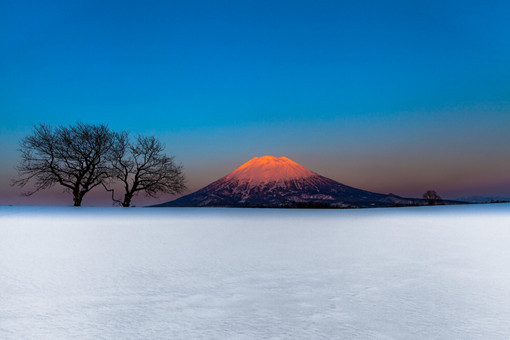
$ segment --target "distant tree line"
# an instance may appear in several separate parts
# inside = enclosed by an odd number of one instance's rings
[[[72,194],[74,206],[81,206],[83,198],[88,192],[97,187],[102,187],[111,193],[113,202],[124,207],[129,207],[134,196],[142,192],[151,197],[156,197],[162,193],[174,194],[181,193],[185,188],[183,168],[174,162],[174,157],[167,156],[164,152],[165,146],[153,136],[137,136],[132,139],[126,131],[118,132],[112,131],[108,126],[77,123],[70,126],[60,126],[56,128],[43,124],[34,127],[31,134],[21,139],[20,146],[21,158],[17,167],[18,177],[12,181],[12,185],[23,187],[32,182],[33,189],[24,195],[30,195],[57,185],[62,186],[65,191]],[[121,188],[122,193],[120,198],[116,198],[115,191],[117,187]]]

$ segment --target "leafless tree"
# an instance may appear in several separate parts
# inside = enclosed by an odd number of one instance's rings
[[[112,149],[114,142],[114,135],[107,126],[78,123],[68,127],[61,126],[54,129],[47,125],[42,124],[34,127],[32,134],[23,138],[20,143],[21,160],[18,165],[18,178],[12,181],[12,185],[23,187],[33,181],[33,189],[25,194],[30,195],[58,184],[64,187],[64,190],[72,193],[74,206],[80,206],[86,193],[103,183],[111,174],[106,157]]]
[[[105,189],[112,193],[112,199],[117,203],[124,207],[129,207],[134,196],[143,191],[147,196],[156,197],[161,193],[167,193],[174,194],[182,192],[185,188],[183,170],[182,166],[174,164],[174,157],[170,157],[164,154],[164,146],[159,140],[154,137],[137,136],[133,142],[131,142],[127,133],[123,132],[115,135],[115,145],[112,151],[110,159],[114,182],[118,180],[123,188],[124,196],[122,200],[115,199],[114,190],[110,186],[104,185]]]
[[[428,190],[427,192],[423,194],[423,199],[426,200],[429,205],[440,205],[444,204],[444,203],[441,197],[433,190]]]

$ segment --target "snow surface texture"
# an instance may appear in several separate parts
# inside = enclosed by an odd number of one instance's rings
[[[292,210],[185,208],[152,209],[148,208],[28,208],[0,207],[0,339],[7,339],[302,339],[332,338],[391,339],[509,339],[510,332],[510,204],[479,206],[455,206],[357,210]]]

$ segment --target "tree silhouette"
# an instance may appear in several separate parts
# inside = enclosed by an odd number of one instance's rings
[[[63,186],[65,191],[72,193],[74,206],[80,206],[86,193],[105,182],[110,176],[111,171],[108,167],[107,156],[112,149],[114,142],[114,135],[107,126],[78,123],[69,127],[60,126],[54,129],[47,125],[41,124],[33,128],[32,134],[23,138],[20,142],[21,159],[17,168],[19,178],[12,181],[12,185],[23,187],[32,181],[34,185],[32,190],[24,194],[31,195],[37,192],[51,187],[57,184]]]
[[[428,202],[426,203],[429,205],[443,205],[444,203],[441,197],[433,190],[429,190],[423,194],[423,199]]]
[[[174,164],[174,157],[170,157],[163,153],[165,148],[163,144],[154,137],[137,136],[133,142],[131,142],[127,133],[124,132],[116,134],[114,146],[111,153],[110,162],[114,181],[120,182],[123,189],[124,196],[122,200],[115,199],[114,194],[114,190],[104,184],[105,189],[112,192],[112,199],[123,207],[129,207],[134,196],[140,192],[144,192],[147,196],[156,197],[161,193],[167,193],[174,194],[182,192],[185,188],[183,170],[182,166]]]

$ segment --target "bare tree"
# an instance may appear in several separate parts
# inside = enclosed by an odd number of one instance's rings
[[[115,136],[115,145],[112,150],[111,165],[114,180],[120,182],[123,188],[124,196],[123,200],[115,199],[114,190],[105,185],[105,189],[111,192],[113,201],[124,207],[129,207],[134,196],[143,191],[147,196],[156,197],[161,193],[167,193],[174,194],[179,193],[185,190],[184,176],[182,166],[174,164],[174,157],[170,157],[164,154],[164,145],[154,137],[138,136],[132,144],[127,133],[123,132]]]
[[[43,124],[34,127],[32,134],[23,138],[20,143],[21,159],[17,168],[19,177],[12,181],[12,185],[23,187],[30,182],[34,183],[33,189],[25,194],[30,195],[58,184],[64,187],[64,190],[72,193],[74,206],[80,206],[86,193],[100,185],[109,177],[111,172],[108,166],[106,156],[112,149],[114,141],[114,135],[107,126],[78,123],[69,127],[61,126],[55,129]]]
[[[441,197],[433,190],[428,190],[427,192],[423,194],[423,199],[426,200],[429,205],[440,205],[444,204],[444,203]]]

